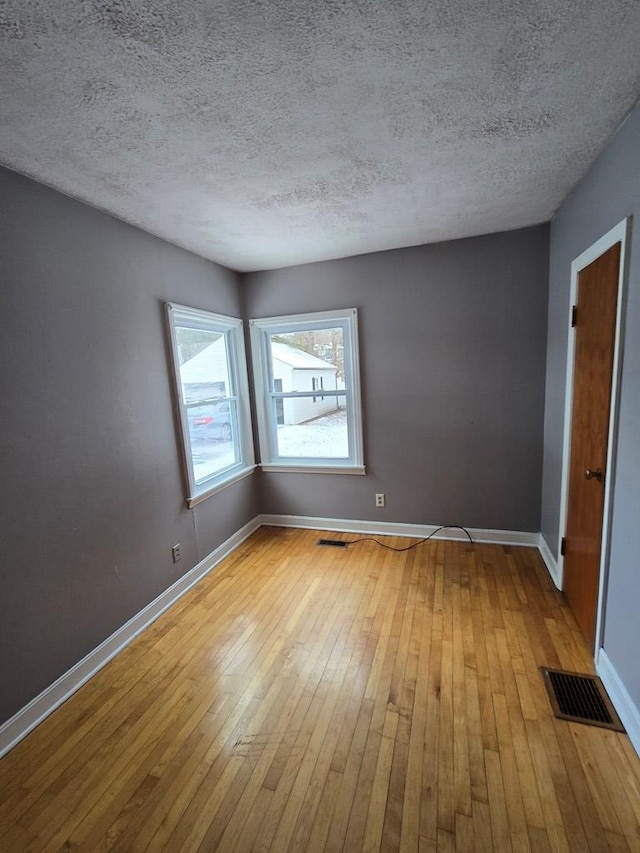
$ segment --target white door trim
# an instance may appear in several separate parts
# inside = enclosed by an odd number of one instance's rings
[[[579,273],[619,241],[621,245],[611,396],[604,500],[602,540],[594,656],[602,645],[610,544],[610,530],[617,441],[620,381],[622,364],[623,322],[625,305],[629,242],[631,230],[631,217],[627,217],[615,226],[572,262],[570,292],[567,320],[570,324],[572,306],[576,304]],[[561,554],[562,539],[565,534],[568,504],[568,489],[572,419],[573,389],[575,351],[575,329],[569,327],[565,395],[562,478],[561,485],[560,520],[557,563],[559,579],[563,586],[564,558]]]

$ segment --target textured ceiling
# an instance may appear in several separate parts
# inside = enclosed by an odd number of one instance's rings
[[[640,95],[640,2],[633,0],[260,0],[0,0],[0,159],[6,165],[238,271],[262,269],[515,228],[548,220]]]

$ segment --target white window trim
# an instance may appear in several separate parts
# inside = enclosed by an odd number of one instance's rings
[[[243,323],[240,319],[178,304],[167,302],[165,305],[172,363],[172,384],[176,411],[179,417],[183,470],[187,487],[186,502],[191,509],[206,499],[252,473],[256,468],[254,454],[250,409],[246,354],[244,344]],[[241,456],[241,461],[215,474],[200,484],[196,484],[192,468],[187,411],[183,403],[176,331],[176,315],[185,314],[195,319],[200,319],[212,330],[228,334],[233,350],[230,367],[235,392],[238,435],[238,444]]]
[[[364,474],[362,415],[357,313],[357,309],[348,309],[250,319],[250,329],[257,418],[262,471],[270,472]],[[346,397],[351,411],[351,421],[348,426],[351,455],[348,459],[305,457],[307,458],[275,457],[272,451],[276,446],[274,438],[275,423],[271,411],[271,394],[268,384],[270,354],[267,348],[267,341],[270,334],[326,328],[331,328],[338,323],[346,325],[348,332],[346,336],[344,358],[349,362],[352,385],[339,395]],[[319,396],[315,391],[286,394],[283,396]]]

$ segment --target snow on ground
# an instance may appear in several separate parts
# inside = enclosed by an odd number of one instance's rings
[[[278,442],[280,455],[295,458],[305,457],[338,459],[348,457],[348,445],[346,415],[344,408],[302,424],[278,426]],[[236,462],[232,441],[213,441],[199,438],[192,446],[195,479],[199,482]]]
[[[278,442],[280,455],[289,457],[342,458],[348,457],[348,440],[347,435],[346,412],[343,408],[302,424],[278,426]]]

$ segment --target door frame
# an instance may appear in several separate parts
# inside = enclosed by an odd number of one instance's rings
[[[571,277],[568,312],[569,330],[567,345],[567,365],[566,372],[560,515],[557,564],[559,581],[562,589],[564,577],[564,558],[561,553],[562,538],[565,534],[568,509],[569,474],[572,424],[573,393],[575,358],[575,328],[571,327],[570,318],[578,293],[578,277],[580,272],[618,242],[621,242],[612,379],[604,499],[602,539],[595,637],[594,658],[602,646],[606,600],[610,546],[610,531],[613,501],[620,395],[620,388],[628,261],[628,250],[631,232],[631,217],[626,217],[576,258],[571,265]]]

